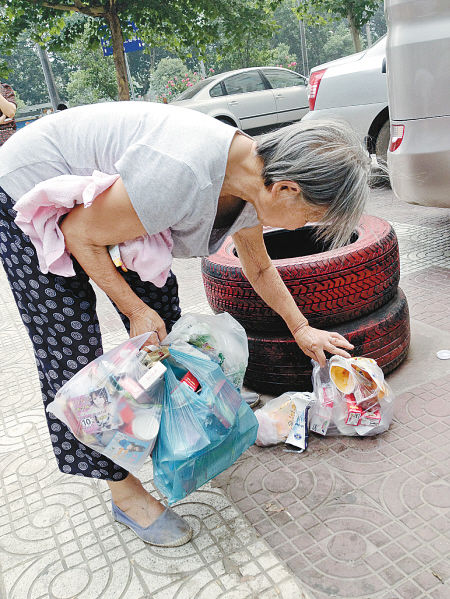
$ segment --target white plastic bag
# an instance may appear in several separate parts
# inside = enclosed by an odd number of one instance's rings
[[[199,350],[213,361],[219,364],[228,380],[240,391],[242,388],[244,377],[248,362],[248,344],[246,332],[242,326],[227,312],[216,315],[185,314],[176,322],[168,336],[162,341],[162,345],[168,345],[185,353],[189,352],[185,344],[188,344]],[[193,355],[199,355],[194,351],[190,350]]]
[[[391,389],[384,380],[383,373],[374,360],[360,357],[347,359],[339,356],[333,356],[327,363],[326,367],[320,368],[319,364],[313,361],[313,384],[315,401],[310,410],[310,430],[322,435],[333,436],[339,435],[352,436],[371,436],[379,434],[387,430],[391,424],[394,408],[394,396]]]
[[[163,348],[145,351],[140,349],[145,345],[150,333],[146,333],[128,340],[90,363],[72,377],[57,393],[53,402],[47,406],[47,411],[53,414],[68,426],[77,439],[94,450],[104,455],[127,470],[136,472],[142,465],[152,450],[159,430],[164,392],[164,374],[166,369],[160,359],[169,353]]]
[[[269,401],[261,408],[255,411],[255,415],[259,423],[256,444],[260,446],[267,446],[285,442],[292,429],[297,410],[296,399],[309,402],[311,398],[311,393],[291,392],[286,392],[280,396]]]

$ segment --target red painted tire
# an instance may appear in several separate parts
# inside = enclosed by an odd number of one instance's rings
[[[385,304],[395,295],[399,279],[399,254],[396,234],[388,221],[364,214],[357,229],[354,242],[338,250],[325,251],[313,238],[314,227],[305,227],[296,231],[269,231],[264,234],[265,242],[274,264],[302,312],[313,326],[328,327],[330,322],[337,323],[349,321],[371,312]],[[243,273],[232,239],[228,238],[217,253],[202,260],[202,274],[208,302],[215,313],[227,311],[249,331],[287,331],[284,322],[255,292]],[[295,257],[274,258],[280,254]]]
[[[396,296],[388,303],[371,314],[337,326],[328,325],[327,329],[342,333],[354,346],[353,355],[374,358],[386,374],[395,369],[406,357],[410,342],[409,312],[406,298],[402,290],[398,289]],[[248,336],[250,357],[245,382],[248,387],[260,392],[278,395],[285,391],[311,390],[311,360],[298,347],[293,338],[249,333]]]

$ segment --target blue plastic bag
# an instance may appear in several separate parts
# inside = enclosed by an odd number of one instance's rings
[[[242,399],[235,387],[227,380],[218,364],[207,358],[203,359],[171,349],[171,358],[164,361],[167,371],[165,375],[165,394],[159,432],[155,448],[152,455],[154,470],[154,481],[159,490],[166,496],[170,505],[182,499],[232,465],[246,449],[255,442],[258,423],[252,411]],[[186,384],[179,382],[186,371],[190,371],[201,385],[201,392],[196,392]]]

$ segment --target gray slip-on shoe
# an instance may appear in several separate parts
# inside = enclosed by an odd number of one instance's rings
[[[111,500],[113,517],[118,522],[127,526],[135,532],[137,536],[147,543],[160,547],[175,547],[180,546],[188,542],[192,538],[193,530],[185,520],[179,516],[170,508],[166,508],[164,512],[149,526],[145,528],[142,527],[129,517]]]
[[[248,406],[252,409],[258,406],[261,402],[260,395],[254,392],[248,391],[242,391],[241,394],[242,399],[246,402]]]

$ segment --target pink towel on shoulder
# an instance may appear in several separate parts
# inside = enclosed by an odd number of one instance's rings
[[[75,275],[71,257],[65,246],[64,236],[58,225],[60,218],[78,204],[83,204],[86,209],[92,204],[96,197],[111,186],[118,178],[119,174],[109,175],[95,170],[91,176],[63,175],[49,179],[38,184],[18,200],[14,207],[17,212],[15,222],[29,237],[36,249],[40,268],[44,274],[48,272],[65,277],[70,277]],[[142,281],[149,281],[160,288],[165,284],[171,268],[173,243],[170,230],[169,229],[151,236],[147,235],[119,244],[122,260],[127,269],[137,272]]]

